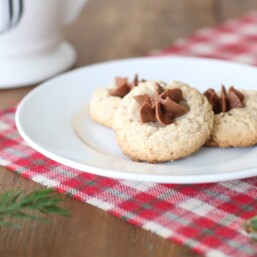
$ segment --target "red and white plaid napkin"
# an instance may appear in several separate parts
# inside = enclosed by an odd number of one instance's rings
[[[252,241],[244,231],[242,225],[245,220],[257,214],[257,177],[243,180],[199,185],[174,185],[138,182],[105,178],[76,170],[57,163],[47,158],[30,148],[22,139],[17,132],[14,121],[15,107],[0,112],[0,164],[18,173],[27,178],[49,187],[53,187],[58,191],[102,209],[126,221],[144,229],[152,231],[162,237],[188,246],[193,250],[210,257],[233,256],[257,256],[257,242]],[[253,13],[240,19],[231,21],[213,29],[203,29],[186,39],[177,41],[175,45],[161,52],[160,54],[177,54],[201,56],[226,59],[240,61],[252,64],[257,64],[257,13]]]
[[[169,55],[174,54],[178,55],[199,56],[203,57],[224,59],[234,61],[255,65],[257,65],[257,13],[254,12],[239,19],[230,20],[223,24],[214,28],[204,28],[199,30],[188,38],[176,40],[172,46],[160,52],[163,55]]]

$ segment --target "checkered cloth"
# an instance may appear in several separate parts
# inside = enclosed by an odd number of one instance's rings
[[[242,225],[245,220],[257,214],[257,178],[217,183],[197,185],[174,185],[139,182],[106,178],[79,171],[59,164],[47,158],[30,148],[22,139],[17,132],[14,121],[15,107],[0,112],[0,164],[5,166],[9,169],[16,172],[29,179],[49,187],[53,187],[58,191],[102,209],[132,224],[155,233],[164,238],[186,245],[195,251],[210,257],[233,256],[257,256],[257,242],[252,241],[244,230]],[[251,14],[240,19],[232,21],[213,29],[204,29],[184,40],[177,41],[174,46],[164,50],[159,54],[177,54],[213,57],[241,61],[257,65],[257,14]]]
[[[239,19],[234,19],[214,28],[203,28],[188,38],[176,40],[172,46],[160,52],[160,54],[165,55],[175,54],[178,55],[199,56],[203,57],[225,59],[255,65],[257,65],[257,13],[252,13]]]

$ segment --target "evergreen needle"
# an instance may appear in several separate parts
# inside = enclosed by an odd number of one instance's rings
[[[249,235],[251,239],[256,240],[257,240],[257,216],[255,216],[249,219],[244,222],[244,227],[246,231]]]
[[[32,212],[38,212],[46,214],[53,214],[63,216],[70,216],[69,210],[59,207],[58,204],[63,201],[59,195],[55,193],[55,191],[51,189],[39,189],[27,194],[26,192],[21,190],[17,191],[12,190],[6,192],[0,196],[0,226],[12,226],[17,227],[20,225],[14,224],[9,220],[14,219],[28,219],[32,220],[41,218],[39,215],[30,214],[32,209]]]

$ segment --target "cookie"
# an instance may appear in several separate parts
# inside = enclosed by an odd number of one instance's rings
[[[109,89],[105,87],[101,87],[103,88],[99,88],[94,92],[90,102],[89,108],[89,112],[92,119],[104,126],[111,128],[112,126],[113,115],[116,110],[121,102],[122,98],[110,95],[110,89]]]
[[[182,158],[191,154],[198,150],[206,141],[209,137],[213,126],[213,122],[214,114],[211,106],[207,99],[199,92],[195,89],[182,82],[174,81],[168,84],[154,81],[142,82],[123,98],[114,116],[113,123],[113,128],[115,131],[116,139],[124,154],[136,161],[146,161],[152,163],[170,161]],[[158,92],[156,84],[160,86],[164,92]],[[169,109],[174,110],[174,113],[169,113]],[[178,91],[182,91],[180,97]],[[162,110],[159,113],[158,109]]]
[[[123,97],[128,93],[143,80],[139,81],[137,74],[136,74],[132,82],[128,82],[128,78],[124,77],[116,77],[115,82],[112,86],[108,88],[106,87],[102,87],[95,90],[91,99],[89,107],[89,112],[93,120],[107,127],[112,127],[112,122],[114,113],[118,107]]]
[[[213,109],[215,112],[213,129],[210,137],[207,141],[205,145],[208,146],[221,147],[225,148],[230,147],[248,147],[257,144],[257,92],[253,90],[242,90],[238,91],[232,87],[227,92],[223,86],[221,92],[218,94],[213,90],[212,92],[207,90],[205,94],[213,106]],[[211,98],[210,94],[214,95],[213,92],[217,95]],[[224,109],[224,103],[226,106]],[[216,98],[216,101],[213,99]]]

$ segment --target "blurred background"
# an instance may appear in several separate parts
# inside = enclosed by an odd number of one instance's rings
[[[74,46],[79,53],[77,64],[79,66],[107,60],[116,59],[146,55],[159,49],[169,47],[175,39],[188,36],[199,28],[214,26],[221,23],[230,18],[239,17],[248,12],[257,10],[257,0],[251,0],[163,0],[159,1],[153,0],[94,0],[89,0],[83,9],[79,17],[75,22],[65,29],[65,36]]]

